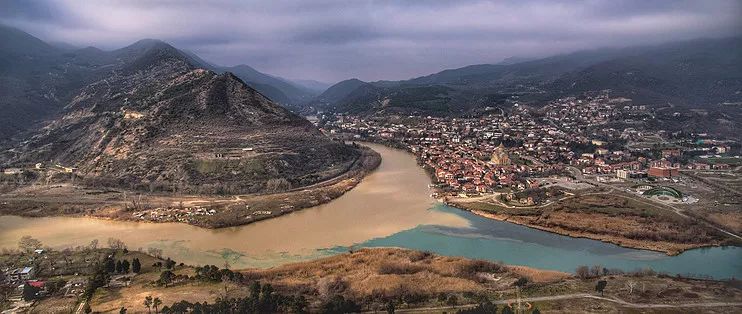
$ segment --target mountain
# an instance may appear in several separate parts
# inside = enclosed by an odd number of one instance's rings
[[[369,86],[371,85],[358,79],[354,78],[339,82],[333,85],[326,89],[323,93],[316,97],[315,102],[322,103],[332,104],[336,103],[340,101],[351,94],[355,90],[362,86]]]
[[[307,102],[313,98],[316,94],[308,90],[296,86],[286,80],[263,73],[247,65],[240,65],[231,67],[216,67],[215,70],[219,72],[229,72],[233,73],[248,84],[254,87],[262,93],[273,100],[282,104],[298,104]]]
[[[290,80],[289,82],[300,87],[310,91],[318,95],[322,93],[334,84],[312,80]]]
[[[277,102],[285,104],[297,104],[310,100],[316,93],[289,83],[282,79],[259,72],[247,66],[240,66],[229,68],[219,67],[204,60],[192,52],[177,49],[164,42],[154,39],[144,39],[122,48],[111,51],[106,51],[93,47],[76,49],[68,45],[52,45],[18,29],[0,25],[0,113],[0,142],[6,141],[11,137],[34,127],[40,121],[54,117],[82,87],[103,78],[113,72],[120,70],[123,65],[132,62],[153,48],[175,49],[182,59],[195,67],[207,69],[222,73],[233,70],[236,75],[267,97]]]
[[[721,39],[704,39],[658,46],[654,49],[616,58],[591,65],[581,70],[566,74],[555,81],[550,88],[566,95],[579,93],[592,90],[610,89],[616,94],[620,94],[638,101],[659,103],[668,102],[684,105],[699,105],[742,102],[742,37]]]
[[[442,114],[459,114],[486,107],[507,105],[513,99],[537,104],[557,97],[578,95],[587,91],[611,89],[616,96],[624,96],[643,103],[659,103],[670,102],[683,106],[701,106],[726,102],[742,102],[742,57],[739,37],[731,38],[695,40],[652,46],[587,50],[535,60],[512,60],[495,64],[481,64],[446,70],[433,74],[404,81],[383,81],[366,83],[374,87],[357,85],[352,92],[344,91],[341,97],[318,99],[327,108],[341,112],[372,113],[378,110]]]
[[[271,101],[231,73],[218,73],[200,68],[192,58],[174,47],[158,41],[146,40],[113,52],[117,59],[126,60],[104,78],[82,88],[63,109],[61,116],[27,137],[15,151],[18,155],[12,158],[11,164],[28,164],[51,161],[56,164],[78,168],[81,184],[118,187],[144,190],[181,191],[191,193],[250,193],[304,186],[328,179],[347,169],[360,154],[358,150],[327,138],[309,122]]]
[[[0,25],[0,113],[0,141],[29,128],[37,121],[50,116],[61,108],[61,104],[70,98],[74,91],[95,79],[96,69],[85,62],[76,61],[75,57],[32,36],[18,29]]]

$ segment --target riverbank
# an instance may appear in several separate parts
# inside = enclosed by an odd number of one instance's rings
[[[592,239],[628,248],[656,251],[672,256],[691,249],[738,244],[721,233],[695,221],[652,208],[618,195],[610,195],[602,193],[584,193],[543,206],[508,207],[480,199],[452,198],[445,200],[446,204],[486,218],[512,223],[544,231],[576,238]]]
[[[440,200],[453,207],[471,212],[482,217],[516,224],[544,231],[576,238],[584,238],[613,244],[628,248],[648,250],[664,253],[673,256],[692,249],[728,245],[741,245],[732,239],[702,224],[668,212],[651,203],[636,200],[631,195],[620,195],[614,191],[600,191],[584,190],[577,193],[577,197],[569,197],[550,205],[513,207],[499,206],[497,202],[472,202],[474,198],[451,197]],[[410,151],[405,145],[394,141],[373,139],[369,141],[385,146]],[[436,181],[435,173],[430,169],[418,163],[425,172],[432,183]],[[589,200],[580,199],[580,193],[597,197]]]
[[[520,297],[529,308],[566,313],[582,312],[586,309],[602,312],[624,312],[633,308],[691,308],[738,309],[742,304],[738,301],[742,294],[739,282],[691,279],[661,275],[648,270],[626,273],[590,267],[572,274],[456,257],[441,256],[427,252],[392,248],[363,249],[316,260],[290,264],[268,269],[253,269],[229,270],[219,266],[198,267],[171,261],[166,256],[155,257],[140,251],[89,247],[65,252],[51,250],[43,253],[44,258],[32,259],[39,270],[35,278],[52,286],[65,287],[53,290],[30,303],[9,301],[0,296],[0,311],[28,303],[28,312],[43,311],[71,312],[85,303],[95,312],[116,312],[123,308],[130,312],[144,312],[143,302],[146,297],[157,298],[159,309],[208,304],[213,306],[224,300],[267,300],[257,295],[270,294],[275,303],[266,303],[271,312],[324,312],[329,305],[353,306],[354,311],[386,311],[391,305],[398,311],[422,311],[436,313],[481,306],[497,305],[498,310]],[[112,269],[106,277],[109,284],[99,284],[88,297],[82,294],[83,289],[67,289],[76,285],[89,286],[86,281],[102,271],[95,265],[105,265],[108,260],[127,263],[136,259],[142,262],[139,271]],[[28,255],[33,253],[6,252],[0,256],[0,266],[16,267],[29,260]],[[594,289],[598,281],[605,281],[605,288],[599,293]]]
[[[279,193],[225,196],[163,194],[159,193],[144,193],[113,189],[85,187],[71,184],[41,185],[34,185],[18,188],[0,195],[0,215],[13,215],[29,217],[68,216],[69,217],[89,217],[114,220],[158,223],[173,222],[184,223],[204,228],[218,228],[238,226],[273,218],[307,208],[325,204],[343,195],[352,189],[381,164],[381,156],[370,148],[363,146],[361,156],[343,173],[329,180]]]

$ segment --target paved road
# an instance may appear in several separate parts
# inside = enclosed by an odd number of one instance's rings
[[[739,240],[742,240],[742,236],[739,235],[719,227],[704,220],[689,216],[684,213],[684,210],[668,204],[653,202],[655,201],[648,201],[640,198],[632,197],[631,199],[642,203],[648,205],[671,210],[678,215],[685,218],[693,219],[719,231]],[[567,167],[568,170],[574,174],[576,179],[593,184],[594,185],[603,187],[618,191],[618,192],[623,193],[624,191],[620,188],[607,184],[588,179],[586,179],[580,170],[574,167]],[[629,197],[618,194],[617,196],[628,198]]]

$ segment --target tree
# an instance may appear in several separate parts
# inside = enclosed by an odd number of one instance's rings
[[[160,297],[155,297],[152,302],[152,306],[154,307],[155,311],[155,313],[158,313],[159,311],[158,309],[162,302],[159,298]]]
[[[168,270],[164,271],[163,271],[160,276],[159,282],[167,287],[172,281],[174,276],[174,274],[172,271]]]
[[[122,240],[115,238],[112,237],[107,239],[107,241],[109,248],[116,250],[121,250],[126,249],[126,245]]]
[[[603,272],[603,267],[600,265],[595,265],[591,267],[591,271],[590,272],[593,277],[599,277]]]
[[[116,265],[113,259],[109,258],[107,258],[105,262],[105,269],[107,273],[112,273],[116,271]]]
[[[134,258],[132,264],[132,272],[139,274],[141,271],[141,264],[138,258]]]
[[[458,306],[458,297],[455,295],[451,295],[447,298],[446,303],[446,304],[452,307],[455,307],[457,304]]]
[[[176,263],[176,262],[172,260],[168,257],[166,261],[165,262],[165,267],[168,269],[173,269],[175,267]]]
[[[94,250],[98,248],[97,247],[99,242],[96,238],[89,243],[88,247],[90,250]]]
[[[117,262],[116,260],[115,269],[116,273],[122,273],[123,271],[123,266],[121,261],[119,259]]]
[[[40,290],[40,289],[31,285],[27,283],[25,283],[23,287],[22,295],[24,300],[27,301],[35,300],[37,298],[37,294]]]
[[[128,273],[130,269],[130,264],[128,260],[123,260],[122,263],[123,273]]]
[[[633,281],[628,281],[627,280],[626,285],[629,290],[629,291],[630,296],[633,292],[634,287],[635,288],[637,283]]]
[[[147,306],[148,312],[149,313],[151,313],[150,309],[152,305],[153,300],[151,296],[146,296],[144,301],[143,303],[146,308]]]
[[[394,300],[391,300],[391,299],[387,301],[386,306],[386,310],[388,314],[394,314],[396,309],[395,306]]]
[[[148,254],[149,254],[157,258],[161,258],[162,256],[162,249],[151,247],[147,249]]]
[[[353,313],[360,312],[361,308],[358,304],[351,300],[346,300],[343,296],[335,295],[326,302],[321,305],[321,312],[326,313]]]
[[[22,237],[21,238],[18,243],[18,245],[19,249],[27,253],[31,253],[36,250],[41,248],[42,246],[42,242],[30,236],[27,235]]]
[[[605,280],[599,280],[596,285],[595,290],[601,293],[601,296],[603,296],[603,294],[604,290],[607,285],[607,281]]]
[[[294,299],[291,305],[291,308],[292,312],[297,313],[305,313],[307,308],[309,304],[305,297],[302,295],[300,295],[295,298]]]
[[[522,287],[526,285],[528,283],[528,279],[525,277],[521,277],[513,284],[518,287]]]
[[[578,266],[575,271],[576,275],[581,279],[586,279],[590,277],[590,271],[588,266],[582,265],[580,266]]]

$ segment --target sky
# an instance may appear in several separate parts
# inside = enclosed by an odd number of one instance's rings
[[[496,63],[508,57],[531,58],[596,48],[652,44],[703,37],[738,36],[742,31],[742,0],[681,0],[663,1],[631,0],[581,1],[517,0],[495,1],[473,0],[382,1],[360,0],[253,1],[137,0],[0,0],[0,23],[17,27],[47,41],[64,42],[80,47],[93,46],[105,49],[119,48],[144,38],[159,39],[195,53],[210,62],[221,65],[247,64],[263,72],[291,79],[310,79],[332,83],[353,77],[368,81],[406,79],[473,64]]]

